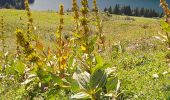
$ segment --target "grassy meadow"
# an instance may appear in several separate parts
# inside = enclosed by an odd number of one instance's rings
[[[156,18],[149,18],[126,16],[116,15],[112,15],[108,16],[106,13],[102,12],[99,15],[103,22],[103,33],[106,39],[105,51],[101,53],[103,60],[109,62],[111,66],[107,70],[113,71],[113,75],[119,79],[120,83],[120,93],[115,100],[169,100],[170,98],[170,77],[169,68],[166,57],[168,53],[167,46],[165,43],[155,38],[155,36],[159,36],[158,32],[159,33],[164,33],[161,28],[160,23],[160,19]],[[45,49],[50,48],[54,51],[56,50],[56,35],[57,27],[59,24],[60,14],[55,12],[39,11],[32,11],[33,24],[36,29],[33,34],[39,37],[39,41],[41,41]],[[12,62],[13,58],[11,58],[16,52],[16,39],[17,41],[15,30],[19,28],[26,30],[27,28],[27,12],[23,10],[14,10],[0,9],[0,16],[4,16],[4,32],[6,37],[5,42],[7,46],[5,50],[9,55],[8,61]],[[7,77],[6,79],[1,78],[0,91],[0,100],[28,100],[27,95],[31,96],[25,89],[25,85],[20,85],[20,81],[16,80],[11,80]],[[37,93],[35,97],[31,99],[37,100],[41,100],[47,98],[44,100],[68,100],[70,95],[75,94],[73,93],[69,94],[69,95],[64,92],[65,90],[60,91],[56,97],[46,96],[49,93],[43,92],[37,89]],[[71,36],[73,29],[75,28],[74,23],[73,12],[65,12],[64,17],[64,24],[63,33]],[[95,21],[94,13],[90,13],[88,16],[90,23],[89,27],[92,31],[94,29]],[[106,98],[101,100],[114,100]],[[0,48],[2,48],[2,44],[0,42]],[[94,100],[99,100],[101,99],[91,99]],[[26,61],[20,60],[24,63]],[[11,63],[8,65],[12,67]],[[11,72],[5,71],[9,74]],[[11,68],[7,70],[12,70]],[[79,100],[85,100],[81,99]],[[86,100],[90,99],[85,99]]]

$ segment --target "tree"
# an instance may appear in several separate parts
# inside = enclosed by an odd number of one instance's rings
[[[109,13],[112,14],[113,14],[113,13],[111,5],[108,10]]]
[[[21,9],[25,9],[24,2],[24,0],[0,0],[0,8],[12,8]],[[34,3],[35,0],[29,0],[29,3]]]
[[[116,4],[113,8],[113,10],[111,6],[108,8],[104,8],[105,13],[107,11],[112,14],[113,13],[114,14],[118,14],[132,16],[136,16],[151,17],[149,18],[155,17],[159,17],[163,16],[163,14],[155,11],[155,9],[143,8],[139,8],[137,7],[133,9],[129,6],[131,5],[126,6],[126,5],[121,7],[119,4]]]
[[[122,16],[123,15],[125,14],[125,6],[121,7],[121,8],[120,12]]]
[[[139,8],[137,6],[133,11],[133,15],[136,16],[140,16]]]
[[[130,6],[123,6],[121,9],[121,14],[131,16],[132,15],[132,11]]]
[[[104,12],[108,11],[108,10],[105,6],[104,11]]]
[[[144,16],[145,10],[146,9],[142,8],[140,10],[140,16]]]
[[[149,9],[144,9],[144,17],[149,17]]]
[[[160,18],[164,16],[164,13],[162,11],[159,15]]]
[[[120,5],[118,4],[117,3],[113,10],[113,13],[116,14],[120,14]]]
[[[132,11],[130,5],[128,6],[126,6],[126,15],[131,16],[132,15]]]
[[[153,17],[159,17],[159,13],[156,12],[155,9],[152,9],[152,13]]]

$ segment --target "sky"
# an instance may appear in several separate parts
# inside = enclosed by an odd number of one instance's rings
[[[130,5],[132,7],[137,7],[142,8],[140,7],[152,8],[158,11],[162,11],[160,6],[159,5],[159,0],[97,0],[99,8],[102,9],[106,8],[104,7],[114,6],[115,4],[126,5]],[[66,10],[67,9],[69,8],[70,9],[72,4],[72,0],[35,0],[35,3],[30,6],[32,10],[58,10],[58,5],[60,4],[64,4]],[[89,5],[91,6],[92,0],[88,0],[90,1]],[[170,0],[168,0],[167,1],[170,5]],[[78,1],[80,5],[80,0],[78,0]]]

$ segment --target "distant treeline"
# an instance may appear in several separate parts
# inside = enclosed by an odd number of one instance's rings
[[[163,15],[163,13],[156,12],[154,9],[145,8],[141,8],[135,7],[137,8],[132,8],[128,5],[129,6],[121,6],[118,4],[117,4],[113,7],[110,6],[109,8],[105,8],[104,10],[105,12],[109,12],[111,14],[125,15],[132,16],[147,17],[151,18],[152,17],[162,17]]]
[[[25,9],[24,2],[26,0],[0,0],[0,8],[9,8],[7,9],[11,8],[20,9]],[[34,3],[35,0],[29,0],[29,3]]]

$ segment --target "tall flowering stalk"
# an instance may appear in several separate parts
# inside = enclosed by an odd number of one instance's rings
[[[166,33],[166,35],[162,34],[160,34],[161,38],[163,38],[164,41],[165,39],[165,41],[168,45],[168,49],[170,52],[170,34],[169,36],[170,30],[169,32],[170,26],[170,10],[167,3],[166,4],[166,0],[160,0],[160,4],[162,7],[164,11],[166,20],[164,22],[162,19],[161,24],[162,28]],[[170,55],[169,51],[166,57],[169,64],[170,62],[170,56],[168,55]]]
[[[89,23],[88,19],[87,15],[88,16],[89,9],[88,8],[88,0],[81,0],[82,7],[81,10],[82,15],[81,24],[83,28],[83,33],[86,37],[87,36],[89,35],[89,31],[88,24]]]
[[[25,0],[25,8],[27,12],[28,21],[27,24],[27,37],[30,41],[31,40],[30,36],[32,31],[34,30],[33,24],[33,20],[31,12],[29,5],[29,4],[28,0]]]
[[[93,63],[94,59],[94,50],[96,41],[96,37],[94,35],[96,34],[94,34],[90,31],[89,24],[88,14],[89,12],[88,4],[88,0],[81,0],[81,6],[82,4],[81,13],[81,20],[80,18],[81,27],[80,34],[82,35],[80,39],[81,39],[80,47],[82,52],[79,58],[78,58],[81,62],[82,60],[82,63],[83,67],[81,67],[87,71],[87,72],[91,73],[92,71],[92,69],[94,65],[93,66],[94,62]]]
[[[4,55],[5,51],[5,47],[6,49],[5,42],[4,29],[4,18],[5,17],[1,16],[1,35],[2,47],[2,51]]]
[[[170,49],[170,40],[169,31],[166,30],[169,30],[169,27],[163,27],[166,26],[170,26],[170,10],[167,3],[166,4],[166,0],[160,0],[160,4],[163,9],[166,16],[165,17],[166,19],[164,23],[162,20],[162,27],[165,31],[166,32],[166,36],[164,36],[162,33],[161,36],[163,35],[163,36],[167,38],[164,39],[166,39]],[[164,25],[167,24],[169,25]]]
[[[98,30],[98,34],[96,35],[99,35],[99,33],[102,33],[102,27],[101,29],[102,25],[101,27],[101,21],[99,15],[99,10],[97,6],[97,1],[95,0],[93,0],[93,11],[95,14],[96,22]]]
[[[3,66],[2,64],[3,68],[2,66],[2,72],[5,68],[8,60],[7,59],[7,55],[5,54],[6,52],[6,46],[5,42],[6,40],[4,28],[4,18],[2,15],[1,17],[0,21],[1,19],[0,26],[0,31],[1,35],[0,39],[1,37],[2,47],[2,51],[3,55],[2,58]]]
[[[89,34],[90,36],[89,32],[90,34],[88,24],[89,24],[88,17],[88,11],[89,13],[88,4],[88,0],[81,0],[82,7],[81,10],[82,17],[80,21],[82,27],[82,31],[81,34],[82,32],[81,36],[82,34],[81,41],[82,39],[81,49],[86,52],[88,52],[88,42],[87,42],[89,38]]]
[[[167,17],[170,17],[170,10],[167,3],[166,4],[166,0],[160,0],[160,5],[161,5],[163,9],[165,14],[166,14]]]
[[[103,29],[102,22],[99,16],[99,10],[97,6],[97,0],[93,0],[93,10],[95,14],[96,23],[97,29],[98,30],[96,36],[97,34],[98,40],[99,38],[98,43],[98,49],[100,49],[99,45],[103,45],[103,50],[105,48],[104,43],[105,45],[105,37],[103,33]]]
[[[57,55],[56,55],[58,59],[58,68],[56,68],[54,66],[54,73],[58,72],[57,71],[57,69],[59,69],[59,74],[62,79],[64,76],[65,69],[67,65],[66,63],[68,62],[66,62],[68,57],[67,54],[67,52],[65,52],[65,41],[63,40],[62,29],[63,31],[64,21],[64,17],[63,19],[64,11],[64,6],[62,5],[60,5],[59,10],[60,19],[60,23],[58,27],[57,34],[56,32],[57,37],[57,41],[58,45],[57,49],[58,51],[57,50]]]
[[[80,21],[79,23],[80,19],[79,12],[79,7],[77,3],[77,0],[72,0],[72,8],[74,21],[75,25],[75,29],[73,31],[73,36],[76,38],[71,40],[73,41],[69,41],[71,42],[72,49],[74,52],[73,56],[74,54],[74,57],[78,55],[77,51],[79,48],[81,41],[81,39],[80,39],[82,36],[82,34],[80,34]]]
[[[60,5],[60,12],[59,10],[60,18],[60,24],[58,29],[59,39],[59,56],[58,54],[59,58],[59,64],[58,62],[59,66],[59,70],[61,71],[60,77],[62,73],[63,75],[62,70],[64,73],[64,64],[62,67],[62,52],[63,46],[62,42],[63,44],[62,37],[62,33],[64,21],[63,17],[64,13],[64,5]]]
[[[79,8],[77,2],[77,0],[72,0],[72,7],[73,5],[72,9],[74,13],[74,18],[76,26],[76,30],[78,34],[79,28]]]

